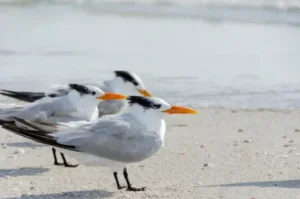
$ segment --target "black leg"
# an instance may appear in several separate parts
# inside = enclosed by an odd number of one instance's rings
[[[78,165],[79,164],[75,165],[72,165],[67,162],[65,157],[64,154],[60,153],[63,160],[63,163],[65,167],[77,167]]]
[[[117,174],[117,172],[113,172],[113,173],[117,186],[118,189],[122,189],[126,187],[120,185]]]
[[[130,191],[144,191],[146,187],[138,188],[136,188],[132,187],[129,181],[127,170],[126,166],[123,171],[123,174],[127,184],[127,190]]]
[[[56,149],[54,148],[52,148],[52,152],[54,157],[54,165],[63,165],[63,163],[58,163],[56,153]]]

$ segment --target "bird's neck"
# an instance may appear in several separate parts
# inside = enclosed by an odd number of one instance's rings
[[[119,78],[115,78],[113,79],[104,81],[103,83],[112,90],[109,92],[120,92],[120,86],[122,82],[120,81],[123,81]]]
[[[94,119],[98,118],[99,112],[97,106],[97,104],[93,104],[95,105],[90,105],[80,106],[82,107],[78,108],[78,112],[83,116],[84,120],[88,121],[92,121]],[[95,115],[96,114],[98,115]]]
[[[162,134],[162,128],[165,132],[165,123],[163,118],[162,115],[158,114],[154,112],[151,112],[147,110],[144,110],[139,107],[132,107],[132,106],[126,110],[126,112],[136,119],[136,120],[144,125],[148,131],[149,132],[153,132],[160,135],[160,133],[163,139],[164,133],[164,132]]]
[[[69,99],[74,108],[75,109],[76,109],[78,117],[87,121],[91,121],[97,109],[98,102],[96,100],[94,101],[88,100],[85,98],[75,94],[69,93]]]
[[[109,87],[110,91],[109,92],[121,93],[127,95],[131,94],[131,92],[128,88],[124,82],[124,80],[119,77],[115,77],[114,79],[104,81],[103,83],[108,87]]]

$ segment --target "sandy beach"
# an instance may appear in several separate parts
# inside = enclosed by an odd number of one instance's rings
[[[19,91],[48,92],[55,85],[62,85],[70,83],[94,84],[113,79],[115,70],[124,70],[135,73],[141,78],[146,89],[155,96],[164,99],[172,105],[178,104],[194,108],[198,107],[199,115],[170,115],[166,117],[167,129],[164,147],[152,157],[138,164],[128,166],[129,179],[134,187],[147,187],[145,192],[131,192],[117,189],[112,170],[108,168],[80,166],[76,168],[66,168],[62,166],[54,166],[51,147],[31,141],[0,128],[0,199],[146,199],[300,199],[300,55],[300,0],[208,0],[121,0],[114,1],[110,0],[0,0],[0,30],[6,30],[1,32],[0,41],[0,89]],[[0,109],[20,102],[0,95]],[[112,90],[120,90],[120,94],[135,95],[124,91],[123,86]],[[126,185],[123,175],[119,172],[119,179],[122,185]],[[67,160],[72,164],[77,164],[76,160],[66,155]],[[57,160],[62,161],[59,155]]]
[[[107,168],[80,166],[76,168],[67,168],[54,166],[50,148],[30,141],[1,129],[0,163],[0,198],[10,199],[19,198],[27,199],[70,198],[82,198],[86,199],[107,198],[115,199],[128,198],[136,199],[143,198],[194,198],[251,199],[284,198],[289,199],[300,198],[300,146],[299,142],[300,134],[300,111],[246,110],[208,109],[199,109],[200,115],[182,116],[170,116],[166,118],[168,127],[164,147],[158,154],[143,162],[128,167],[129,175],[134,186],[147,186],[147,191],[136,193],[123,190],[117,190],[111,170]],[[120,173],[121,183],[125,185],[124,179]],[[67,158],[72,163],[76,163],[75,159]]]

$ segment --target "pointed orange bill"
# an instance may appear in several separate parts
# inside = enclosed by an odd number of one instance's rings
[[[105,95],[97,97],[97,99],[106,100],[118,100],[124,99],[128,98],[124,95],[119,94],[115,93],[105,92]]]
[[[172,106],[171,108],[163,111],[161,112],[165,112],[171,114],[197,114],[198,112],[196,110],[189,108],[181,106]]]
[[[150,97],[152,96],[151,93],[146,90],[142,90],[138,89],[139,93],[143,95],[143,96]]]

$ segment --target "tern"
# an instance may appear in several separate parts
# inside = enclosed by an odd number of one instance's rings
[[[13,117],[35,121],[41,123],[46,122],[50,123],[80,121],[92,121],[97,119],[99,112],[97,106],[106,100],[117,100],[126,99],[126,96],[119,94],[114,93],[104,92],[98,88],[93,86],[88,86],[76,84],[69,84],[69,90],[68,94],[60,97],[52,98],[43,98],[32,103],[25,104],[24,106],[19,106],[12,108],[0,109],[0,125],[7,123],[14,123]],[[63,164],[64,166],[69,167],[75,167],[79,165],[70,165],[66,160],[63,153],[61,153],[62,158],[64,163]],[[54,164],[57,165],[63,165],[57,162],[56,152],[55,148],[52,148],[54,159]]]
[[[186,107],[178,106],[173,106],[162,99],[154,97],[132,96],[128,96],[127,99],[129,105],[125,112],[119,115],[109,115],[99,118],[95,121],[80,125],[76,127],[65,128],[57,131],[58,132],[47,131],[46,124],[44,129],[41,125],[37,126],[34,122],[18,118],[14,118],[15,121],[19,122],[28,127],[28,129],[12,124],[5,124],[3,128],[14,133],[38,142],[60,148],[84,165],[91,166],[102,166],[112,168],[117,187],[119,189],[126,188],[120,185],[118,178],[118,171],[123,170],[123,174],[127,184],[127,191],[144,191],[146,187],[136,188],[131,185],[128,175],[127,165],[142,161],[156,154],[164,145],[164,138],[166,130],[166,124],[163,118],[167,114],[196,114],[197,111]]]
[[[146,90],[146,89],[140,77],[136,73],[127,71],[114,71],[114,79],[108,80],[101,82],[85,82],[84,84],[95,86],[101,89],[102,91],[107,92],[120,93],[126,95],[135,95],[140,94],[144,96],[152,96],[150,92]],[[35,92],[19,91],[3,90],[5,89],[0,90],[0,94],[5,96],[14,98],[22,101],[29,102],[33,102],[40,99],[45,97],[49,97],[53,98],[66,95],[71,91],[68,85],[56,85],[48,92]],[[118,114],[125,110],[127,105],[124,100],[108,100],[102,103],[99,103],[98,107],[99,113],[99,117],[110,114]]]

